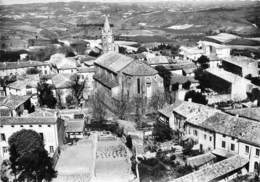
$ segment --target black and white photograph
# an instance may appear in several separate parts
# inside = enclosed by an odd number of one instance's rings
[[[260,182],[260,0],[0,0],[0,181],[5,182]]]

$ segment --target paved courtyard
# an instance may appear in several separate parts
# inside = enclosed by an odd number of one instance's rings
[[[58,176],[52,181],[57,182],[86,182],[90,181],[94,167],[94,153],[95,155],[94,148],[94,135],[92,135],[92,136],[88,138],[84,138],[80,140],[75,145],[71,146],[65,145],[61,152],[61,154],[57,164],[56,169],[58,172]]]
[[[96,175],[95,181],[98,182],[127,182],[134,178],[131,172],[131,164],[129,160],[129,155],[127,152],[127,150],[124,145],[119,138],[114,138],[110,137],[106,138],[106,137],[98,140],[96,161],[95,170],[95,177]]]

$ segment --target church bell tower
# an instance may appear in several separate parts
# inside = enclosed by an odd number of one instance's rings
[[[105,16],[105,20],[103,29],[102,30],[102,43],[103,53],[106,53],[111,51],[118,52],[118,47],[114,42],[114,40],[112,30],[110,26],[109,19],[108,21],[108,16]]]

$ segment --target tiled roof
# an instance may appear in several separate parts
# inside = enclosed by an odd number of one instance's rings
[[[211,74],[221,78],[225,80],[230,83],[233,83],[238,81],[242,82],[242,81],[250,83],[250,81],[237,75],[230,72],[224,70],[224,69],[209,68],[205,70],[207,71],[207,72]]]
[[[218,177],[218,179],[229,173],[245,166],[248,162],[248,160],[238,155],[237,155],[235,156],[234,156],[206,167],[197,171],[191,173],[182,177],[169,181],[172,182],[207,182],[216,180]]]
[[[196,69],[196,65],[192,62],[185,61],[181,61],[176,63],[175,63],[165,66],[167,69],[172,70],[176,70],[191,69]]]
[[[233,57],[228,57],[223,60],[226,61],[230,63],[235,64],[235,65],[243,67],[248,66],[248,64],[252,63],[256,63],[256,60],[253,59],[248,57],[242,56],[231,56]]]
[[[84,73],[95,72],[95,69],[93,68],[83,67],[79,67],[78,69],[78,73]]]
[[[19,79],[18,77],[17,81],[14,82],[7,85],[8,88],[12,88],[21,90],[22,89],[28,87],[33,88],[37,88],[37,84],[39,81],[40,80],[38,75],[26,75],[26,77],[25,78],[21,78]]]
[[[0,70],[12,69],[32,67],[47,65],[48,65],[48,63],[37,61],[21,61],[17,62],[1,62],[0,65]]]
[[[255,107],[251,108],[246,108],[236,109],[228,110],[224,111],[230,114],[235,115],[237,115],[238,113],[239,117],[244,117],[246,118],[255,120],[260,121],[260,107]]]
[[[158,72],[158,71],[153,68],[149,65],[138,60],[134,60],[123,69],[122,72],[128,75],[137,76],[151,76],[159,73]]]
[[[224,113],[220,113],[218,112],[213,115],[200,124],[201,127],[220,133],[237,138],[240,140],[254,144],[260,146],[260,124],[259,122],[247,119],[229,115]]]
[[[154,57],[153,57],[147,60],[148,64],[169,64],[169,61],[166,56],[156,56]]]
[[[58,53],[53,55],[52,55],[49,62],[53,65],[59,69],[76,69],[77,67],[77,62],[75,58],[73,57],[65,57],[65,55],[63,54]]]
[[[129,64],[133,61],[133,58],[126,56],[125,55],[114,52],[109,52],[102,55],[96,59],[95,64],[99,65],[108,69],[116,73],[120,71]]]
[[[73,120],[75,121],[70,121],[67,123],[66,132],[83,132],[84,130],[84,120]]]
[[[12,110],[17,108],[19,106],[24,103],[29,99],[32,97],[30,96],[23,96],[13,95],[9,95],[9,96],[1,98],[0,101],[0,106],[5,106]]]
[[[172,73],[171,80],[171,84],[177,84],[175,83],[183,84],[189,81],[192,83],[198,83],[198,80],[194,79],[196,78],[180,75]]]
[[[188,119],[192,119],[192,117],[197,116],[197,115],[205,113],[205,115],[207,115],[211,113],[216,111],[216,110],[208,106],[192,102],[189,102],[185,101],[173,110],[177,113]]]
[[[206,163],[211,161],[216,158],[216,156],[210,152],[208,153],[207,153],[196,156],[188,158],[187,159],[187,165],[191,166],[192,167],[198,167],[203,165],[206,164]]]
[[[1,126],[6,125],[13,125],[30,124],[55,124],[56,122],[56,118],[52,117],[1,117],[0,120],[0,124]]]
[[[176,101],[176,102],[170,105],[168,105],[163,108],[157,111],[160,113],[164,115],[165,116],[170,117],[173,112],[174,109],[179,106],[182,102],[180,101]]]
[[[52,77],[52,81],[56,89],[57,88],[70,88],[72,84],[71,78],[73,74],[57,74]]]
[[[118,83],[114,81],[107,79],[105,77],[97,75],[94,75],[93,78],[100,83],[106,87],[112,89],[110,88],[114,88],[114,87],[118,86]]]

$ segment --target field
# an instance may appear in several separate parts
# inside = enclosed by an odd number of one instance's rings
[[[36,34],[40,38],[51,38],[66,39],[76,37],[90,37],[97,38],[100,34],[100,28],[78,27],[77,24],[102,24],[104,20],[103,14],[109,14],[115,36],[127,40],[137,41],[142,43],[153,42],[166,42],[188,40],[195,42],[198,37],[223,32],[227,32],[252,37],[260,34],[259,28],[260,12],[260,2],[244,2],[240,2],[225,4],[201,4],[195,3],[185,4],[181,2],[175,3],[160,3],[160,7],[155,3],[141,3],[137,4],[125,3],[122,4],[118,3],[87,3],[81,2],[61,3],[31,4],[15,6],[0,6],[0,34],[2,39],[8,39],[19,38],[26,41],[30,38],[34,38]]]

